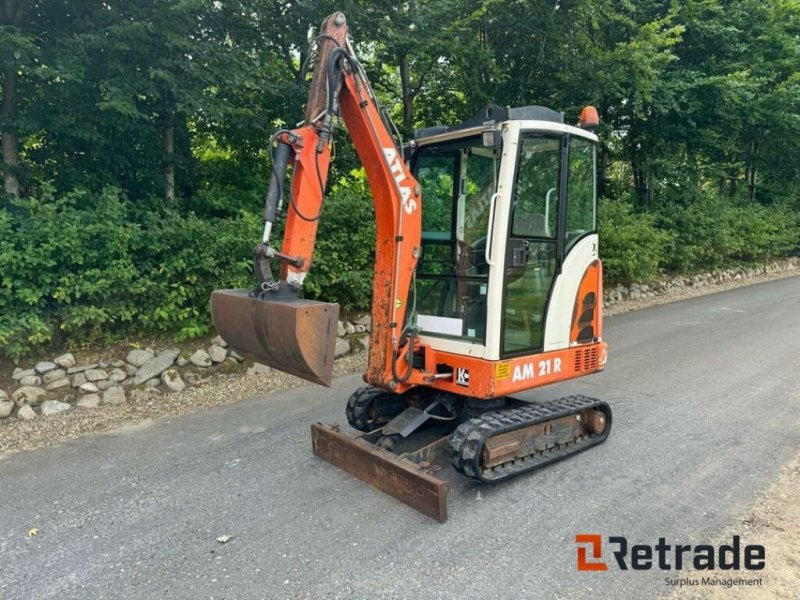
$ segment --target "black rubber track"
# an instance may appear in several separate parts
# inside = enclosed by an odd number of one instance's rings
[[[484,482],[494,482],[506,479],[568,457],[605,441],[609,434],[612,422],[611,408],[605,402],[580,395],[576,395],[541,403],[490,412],[462,423],[454,432],[449,444],[451,461],[456,470],[468,477]],[[497,435],[584,411],[593,408],[600,410],[606,415],[606,427],[600,435],[584,435],[574,441],[504,463],[490,469],[484,469],[480,464],[483,448],[488,439]]]
[[[346,417],[351,427],[362,432],[371,432],[387,423],[406,407],[406,401],[400,395],[370,386],[359,388],[349,397],[346,408]]]

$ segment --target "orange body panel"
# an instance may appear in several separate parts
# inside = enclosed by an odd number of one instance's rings
[[[574,307],[570,339],[573,344],[578,342],[580,332],[587,327],[592,327],[592,337],[596,339],[602,339],[602,299],[603,295],[602,280],[602,264],[599,259],[592,262],[586,270],[580,284]]]
[[[426,347],[426,373],[415,371],[408,383],[420,385],[471,397],[487,399],[504,396],[597,372],[604,368],[607,356],[607,347],[604,341],[576,346],[566,349],[495,361],[436,351]],[[425,377],[435,372],[437,365],[446,365],[453,369],[453,378],[426,381]],[[459,369],[466,369],[466,378],[458,373]],[[459,385],[459,380],[467,383]]]

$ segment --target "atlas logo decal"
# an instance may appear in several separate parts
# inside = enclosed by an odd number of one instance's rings
[[[667,544],[665,538],[659,538],[655,545],[641,544],[629,545],[627,538],[620,536],[610,536],[607,541],[611,548],[611,553],[619,570],[650,570],[654,568],[661,570],[682,570],[689,567],[697,571],[708,570],[761,570],[765,568],[765,546],[756,544],[742,546],[739,535],[734,535],[731,543],[717,546],[706,544],[700,544],[696,546],[680,544]],[[602,536],[598,534],[576,534],[575,539],[577,546],[577,571],[607,571],[610,567],[602,558]]]
[[[383,151],[391,172],[392,173],[400,191],[405,212],[410,215],[417,209],[417,203],[413,196],[412,191],[407,182],[406,172],[396,149],[384,147]]]

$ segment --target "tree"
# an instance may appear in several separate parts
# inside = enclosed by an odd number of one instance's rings
[[[4,0],[0,15],[0,64],[2,100],[0,107],[0,137],[2,141],[3,187],[5,193],[15,196],[20,194],[19,169],[19,135],[18,112],[20,97],[20,75],[25,65],[36,54],[36,48],[31,34],[23,28],[28,11],[31,5],[31,0]]]

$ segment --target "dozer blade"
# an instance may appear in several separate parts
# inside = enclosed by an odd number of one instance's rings
[[[211,302],[212,320],[217,331],[233,350],[245,357],[315,383],[330,386],[332,379],[339,308],[338,304],[292,298],[260,299],[251,297],[248,290],[238,289],[212,291]]]
[[[311,426],[312,442],[314,454],[378,489],[392,496],[422,513],[442,523],[447,522],[447,505],[448,483],[433,476],[416,463],[385,450],[380,449],[363,439],[340,433],[337,425],[323,425],[318,423]]]

